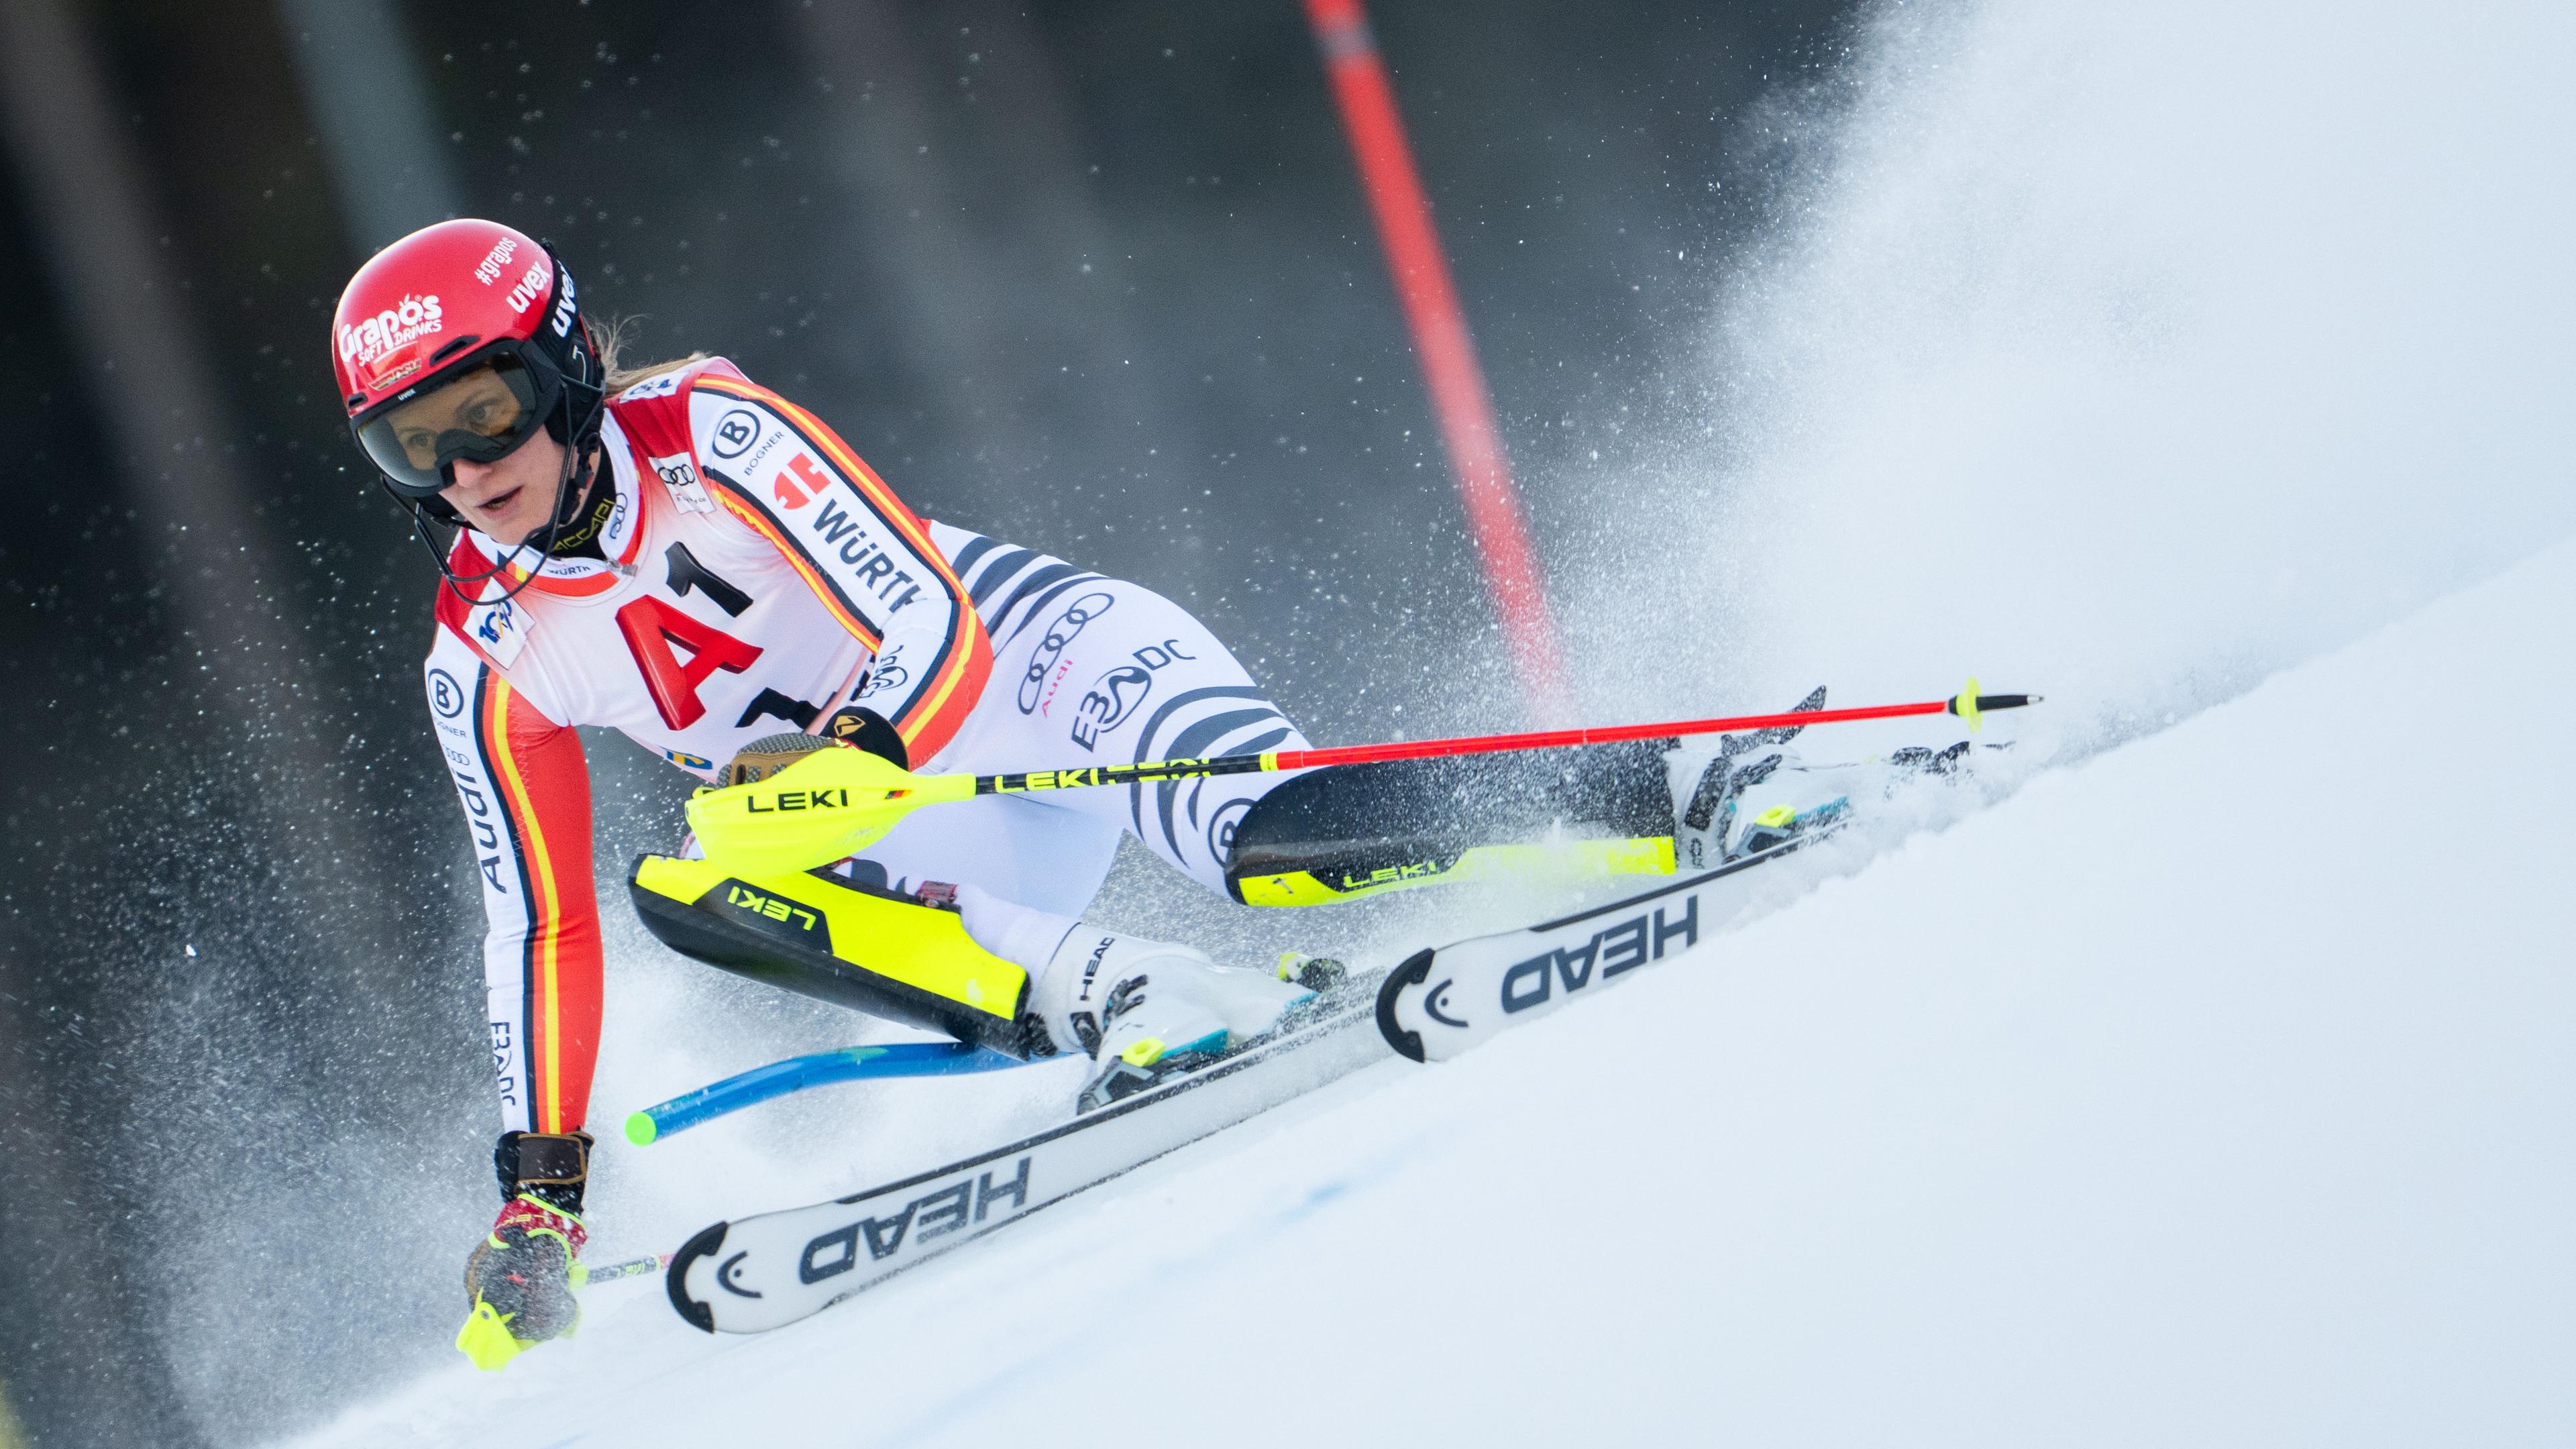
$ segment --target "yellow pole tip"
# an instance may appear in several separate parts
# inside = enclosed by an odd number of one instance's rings
[[[478,1295],[472,1312],[456,1338],[455,1345],[479,1370],[497,1373],[533,1344],[518,1339],[508,1330],[506,1317]]]
[[[624,1121],[623,1127],[624,1135],[633,1145],[648,1146],[658,1138],[658,1123],[649,1113],[639,1110],[629,1114]]]

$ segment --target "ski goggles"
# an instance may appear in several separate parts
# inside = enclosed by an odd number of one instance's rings
[[[397,493],[417,500],[433,497],[450,485],[449,466],[460,459],[488,464],[501,460],[526,442],[542,425],[561,393],[561,383],[551,367],[535,366],[514,351],[499,351],[425,392],[416,393],[353,425],[359,443]]]

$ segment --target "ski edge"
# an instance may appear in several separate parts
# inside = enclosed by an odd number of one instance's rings
[[[1796,837],[1716,867],[1529,926],[1458,939],[1416,952],[1387,974],[1378,987],[1374,1016],[1381,1036],[1394,1053],[1418,1064],[1428,1064],[1428,1050],[1418,1031],[1402,1026],[1397,1016],[1400,999],[1405,990],[1426,985],[1441,953],[1476,943],[1543,934],[1599,917],[1633,909],[1679,893],[1688,892],[1832,838],[1842,828],[1836,824],[1809,836]]]
[[[831,1205],[852,1205],[901,1192],[1019,1154],[1025,1154],[1072,1133],[1087,1130],[1324,1043],[1346,1032],[1364,1031],[1375,994],[1374,986],[1354,991],[1346,1008],[1314,1021],[1303,1030],[1238,1053],[1166,1085],[995,1148],[899,1179],[839,1197],[772,1211],[791,1214]],[[950,1253],[993,1232],[1274,1109],[1301,1091],[1234,1121],[1221,1123],[1108,1173],[1070,1187],[1011,1216],[959,1235],[952,1243],[881,1276],[867,1280],[789,1321],[802,1321],[885,1281]],[[691,1265],[721,1252],[736,1221],[728,1218],[700,1230],[671,1256],[664,1271],[665,1291],[678,1317],[705,1332],[756,1333],[774,1331],[774,1327],[727,1329],[717,1323],[714,1306],[691,1295],[686,1280]]]

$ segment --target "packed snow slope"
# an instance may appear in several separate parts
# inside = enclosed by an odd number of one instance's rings
[[[2567,876],[2568,549],[2332,656],[2576,529],[2576,283],[2565,259],[2576,157],[2576,7],[2540,0],[2354,6],[2330,0],[1873,4],[1844,61],[1738,125],[1745,144],[1780,147],[1774,231],[1744,254],[1691,243],[1668,277],[1670,388],[1573,417],[1606,451],[1589,466],[1523,472],[1588,720],[1671,718],[1794,699],[1821,680],[1846,704],[1947,692],[1957,670],[2049,694],[1992,789],[1917,811],[1950,829],[1847,838],[1833,883],[1670,967],[1439,1070],[1389,1065],[1074,1201],[773,1339],[708,1341],[681,1327],[650,1287],[603,1288],[582,1336],[487,1380],[456,1367],[347,1417],[316,1443],[891,1443],[1022,1429],[1055,1440],[1582,1438],[1662,1431],[1694,1442],[2565,1439],[2570,1326],[2566,1198]],[[600,1253],[667,1247],[707,1220],[865,1187],[1025,1125],[1060,1066],[989,1078],[824,1091],[599,1162]],[[601,1118],[771,1057],[845,1044],[848,1023],[672,958],[615,915]],[[168,1338],[210,1425],[255,1421],[327,1333],[272,1325],[352,1320],[287,1297],[264,1254],[304,1242],[265,1201],[225,1205],[174,1257]],[[489,1200],[469,1174],[488,1108],[467,1105],[412,1180],[370,1178],[389,1210],[346,1254],[348,1292],[401,1298],[428,1362]],[[1397,937],[1428,894],[1281,921],[1123,871],[1100,906],[1105,924],[1244,953],[1266,929],[1327,949]],[[1395,727],[1471,686],[1457,642],[1383,636]],[[666,846],[667,815],[628,822],[637,846]]]
[[[1016,1225],[787,1331],[713,1339],[680,1324],[654,1289],[600,1289],[582,1335],[489,1378],[459,1366],[333,1425],[311,1445],[1104,1444],[1218,1436],[1226,1443],[2561,1443],[2576,1420],[2576,1265],[2564,1226],[2576,1198],[2576,857],[2566,723],[2576,717],[2576,542],[2157,734],[2034,777],[2002,803],[1911,839],[1694,952],[1437,1068],[1393,1061]]]

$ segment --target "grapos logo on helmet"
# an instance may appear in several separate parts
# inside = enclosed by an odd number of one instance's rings
[[[496,282],[516,250],[518,242],[512,237],[504,236],[496,242],[489,253],[477,264],[474,274],[479,281],[488,286]]]
[[[399,303],[355,324],[343,324],[339,331],[339,349],[343,363],[369,364],[389,350],[442,330],[440,298],[434,294],[424,296],[406,295]]]

